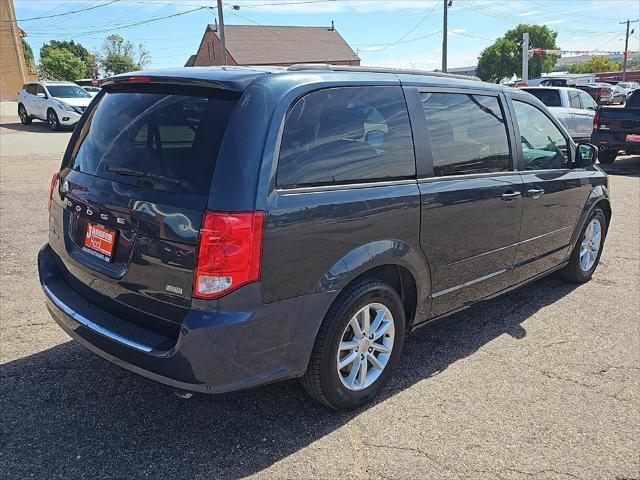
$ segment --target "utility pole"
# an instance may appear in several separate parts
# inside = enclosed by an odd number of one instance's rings
[[[528,82],[528,61],[529,39],[529,35],[528,31],[523,33],[522,44],[522,82]]]
[[[222,0],[217,0],[217,5],[219,21],[220,35],[221,44],[222,52],[221,58],[222,62],[222,65],[227,65],[227,54],[225,40],[224,20],[223,15]]]
[[[627,63],[628,55],[628,46],[629,36],[634,33],[634,29],[629,33],[630,23],[636,23],[640,20],[630,21],[628,18],[626,22],[619,22],[619,24],[626,24],[626,28],[625,47],[623,57],[623,68],[622,81],[626,80]]]
[[[448,19],[448,7],[452,5],[452,0],[443,0],[444,11],[443,14],[443,30],[442,53],[442,72],[447,73],[447,48],[448,26],[447,27]]]

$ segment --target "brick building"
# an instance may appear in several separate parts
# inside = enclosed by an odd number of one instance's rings
[[[13,0],[0,0],[0,101],[12,101],[16,99],[18,91],[26,81],[32,80],[37,78],[35,70],[26,63],[24,56],[22,45],[22,37],[26,36],[25,32],[20,29],[17,25],[13,3]]]
[[[225,39],[228,65],[266,65],[287,66],[299,63],[327,63],[339,65],[360,65],[360,59],[338,32],[332,27],[266,26],[242,25],[225,25]],[[217,26],[208,24],[196,54],[191,56],[185,66],[209,66],[222,64],[221,43]]]

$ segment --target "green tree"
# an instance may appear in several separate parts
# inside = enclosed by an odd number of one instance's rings
[[[43,58],[45,58],[53,51],[62,49],[67,51],[81,61],[84,66],[83,71],[77,79],[82,78],[89,78],[93,77],[94,71],[97,66],[96,56],[92,54],[82,45],[72,40],[70,41],[63,41],[51,40],[51,41],[43,45],[40,50],[41,64]]]
[[[71,81],[75,81],[83,77],[86,71],[86,66],[80,59],[67,49],[61,48],[56,48],[47,50],[47,55],[41,58],[40,64],[44,71],[50,72],[58,78],[64,80]]]
[[[510,78],[514,75],[520,75],[522,70],[522,49],[521,45],[523,33],[528,32],[530,49],[559,49],[556,44],[557,32],[550,30],[547,26],[520,24],[515,28],[506,32],[505,35],[481,52],[478,60],[477,75],[483,80],[497,82],[505,78]],[[529,59],[529,78],[540,77],[543,72],[550,72],[560,56],[545,54],[543,55],[532,55]]]
[[[573,64],[569,66],[568,71],[571,73],[592,73],[603,72],[618,71],[622,69],[621,63],[609,60],[609,58],[605,56],[598,56],[592,58],[586,62]]]
[[[150,54],[143,44],[139,44],[137,47],[131,42],[116,34],[112,34],[105,39],[101,53],[101,65],[107,75],[111,75],[123,73],[130,71],[139,70],[150,63]]]
[[[640,69],[640,57],[636,57],[638,58],[628,59],[627,64],[627,70],[636,70]]]
[[[27,65],[35,65],[34,55],[32,50],[30,46],[24,38],[21,38],[22,42],[23,54]]]

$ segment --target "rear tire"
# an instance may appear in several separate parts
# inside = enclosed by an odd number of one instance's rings
[[[309,395],[324,405],[340,410],[352,409],[368,403],[381,392],[387,383],[399,359],[403,347],[405,334],[405,320],[403,304],[397,292],[385,282],[373,280],[365,280],[351,286],[340,295],[327,314],[320,328],[310,359],[307,371],[300,381]],[[366,324],[365,316],[370,319]]]
[[[58,131],[60,128],[60,123],[58,117],[56,113],[53,109],[49,109],[47,113],[47,122],[49,126],[49,128],[53,131]]]
[[[598,161],[603,164],[613,164],[618,154],[618,150],[603,150],[598,153]]]
[[[28,114],[23,104],[19,104],[18,109],[18,114],[23,125],[29,125],[32,123],[32,119]]]
[[[605,215],[602,209],[596,207],[591,213],[587,219],[570,257],[569,262],[564,268],[559,271],[560,277],[569,282],[576,283],[583,283],[590,280],[599,263],[602,252],[607,231],[607,223]]]

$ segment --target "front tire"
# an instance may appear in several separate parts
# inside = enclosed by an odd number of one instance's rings
[[[57,115],[55,111],[51,109],[47,111],[47,122],[49,126],[49,128],[53,131],[58,131],[60,128],[60,123]]]
[[[613,164],[618,154],[618,150],[603,150],[598,153],[598,161],[603,164]]]
[[[559,272],[561,277],[568,282],[577,283],[583,283],[590,280],[599,262],[603,247],[607,231],[607,223],[605,215],[602,209],[596,207],[591,213],[587,219],[572,253],[568,264]]]
[[[352,409],[368,403],[382,391],[389,379],[399,359],[403,347],[405,334],[405,318],[403,305],[399,295],[391,286],[382,281],[368,280],[354,285],[342,293],[326,315],[316,339],[307,371],[301,380],[304,388],[316,400],[332,408],[340,410]]]
[[[29,125],[33,122],[31,118],[28,114],[23,104],[19,104],[18,109],[18,114],[22,124],[25,125]]]

